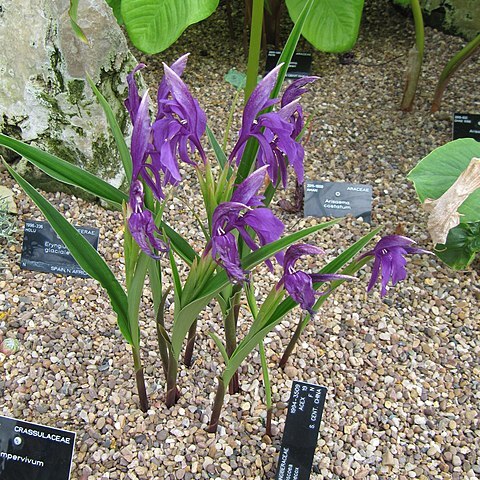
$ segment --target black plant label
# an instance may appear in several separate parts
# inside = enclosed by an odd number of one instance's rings
[[[32,220],[28,220],[25,222],[22,252],[20,264],[21,268],[30,270],[67,275],[76,276],[85,278],[90,277],[77,263],[67,248],[48,222]],[[96,250],[98,246],[99,232],[98,228],[76,226],[77,230]]]
[[[8,417],[0,416],[0,480],[69,480],[75,441],[75,433],[65,430],[23,421]]]
[[[286,75],[287,78],[303,78],[301,77],[309,76],[311,71],[312,57],[311,53],[303,52],[295,52],[289,65]],[[266,65],[265,69],[267,73],[272,70],[276,66],[282,52],[275,50],[268,50],[267,53]]]
[[[291,394],[276,474],[276,480],[308,480],[310,476],[315,448],[316,448],[319,428],[324,407],[327,389],[322,386],[302,382],[294,381]]]
[[[304,216],[329,217],[342,217],[348,215],[352,215],[357,218],[361,217],[366,222],[371,223],[372,186],[367,184],[355,184],[343,182],[333,182],[311,181],[306,180],[305,185],[304,212]]]
[[[464,138],[472,138],[476,140],[476,141],[480,141],[480,114],[473,114],[455,113],[453,121],[453,140]]]

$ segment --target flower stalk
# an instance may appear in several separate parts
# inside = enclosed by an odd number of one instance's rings
[[[136,380],[137,389],[139,397],[140,408],[143,413],[148,412],[149,404],[145,384],[143,368],[141,361],[139,349],[135,348],[132,348]]]
[[[215,433],[217,430],[226,392],[225,383],[222,377],[220,375],[217,380],[218,384],[211,415],[210,421],[208,426],[206,430],[209,433]]]
[[[245,93],[245,103],[247,102],[257,83],[262,36],[264,7],[264,0],[253,0],[253,6],[251,24],[251,28],[249,49]]]

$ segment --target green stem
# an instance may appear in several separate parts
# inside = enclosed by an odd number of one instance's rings
[[[223,405],[225,394],[226,393],[225,384],[222,377],[218,377],[218,385],[216,395],[214,401],[210,422],[207,428],[207,432],[211,433],[215,433],[217,430],[220,416]]]
[[[405,111],[411,111],[413,107],[413,104],[423,61],[424,49],[424,26],[422,12],[420,5],[419,0],[411,0],[411,4],[415,28],[415,47],[410,51],[408,64],[407,67],[407,78],[401,105],[401,109]]]
[[[279,363],[279,367],[283,369],[285,367],[287,362],[297,343],[306,324],[305,324],[301,315],[297,326],[295,331],[290,340]]]
[[[172,288],[169,288],[162,297],[162,300],[158,308],[156,319],[157,340],[163,368],[165,376],[167,376],[168,370],[168,364],[169,360],[168,347],[167,343],[165,339],[161,333],[161,327],[165,328],[164,327],[164,308],[166,299],[169,292]]]
[[[232,102],[232,106],[230,110],[227,122],[226,130],[225,131],[222,145],[223,151],[225,151],[228,143],[229,134],[230,132],[233,120],[234,113],[236,108],[241,91],[239,88],[236,92]]]
[[[431,112],[433,113],[439,110],[442,97],[452,75],[480,48],[480,34],[471,41],[450,60],[444,68],[439,78],[435,92],[431,108]]]
[[[235,286],[232,291],[232,295],[230,299],[230,307],[224,319],[225,339],[226,350],[229,357],[232,355],[236,348],[236,333],[240,299],[241,287]],[[238,372],[235,373],[229,383],[229,393],[234,394],[239,393],[240,389],[238,377]]]
[[[134,364],[136,379],[137,390],[138,392],[140,404],[140,408],[143,412],[147,412],[149,407],[148,399],[146,391],[145,383],[142,364],[141,365],[140,353],[138,348],[133,347],[132,349]]]
[[[259,348],[262,370],[264,382],[266,401],[267,411],[266,434],[270,437],[272,436],[271,427],[272,403],[272,396],[271,385],[269,377],[268,367],[263,339],[259,344]]]
[[[247,69],[247,74],[245,92],[245,103],[246,103],[257,83],[261,45],[263,21],[264,5],[264,0],[253,0],[253,6],[251,24],[250,42]]]

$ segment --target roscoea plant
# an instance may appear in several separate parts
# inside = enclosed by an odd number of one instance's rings
[[[263,344],[264,337],[297,305],[307,312],[291,340],[295,343],[306,323],[341,283],[355,279],[354,274],[374,258],[373,275],[369,289],[382,274],[382,294],[390,278],[394,284],[405,276],[405,254],[424,252],[411,246],[412,241],[403,237],[387,236],[372,250],[360,256],[361,251],[380,230],[375,229],[341,253],[317,272],[305,272],[298,266],[303,256],[323,254],[319,247],[303,243],[303,238],[336,224],[338,220],[318,224],[284,236],[284,223],[270,210],[269,205],[278,187],[286,185],[291,171],[303,180],[303,149],[301,139],[304,122],[300,102],[307,86],[316,80],[312,77],[298,80],[288,87],[280,99],[280,89],[308,10],[293,31],[279,65],[254,88],[245,105],[238,139],[228,157],[208,128],[206,115],[181,78],[187,59],[185,55],[170,66],[164,65],[165,74],[158,88],[155,117],[151,118],[148,91],[140,95],[135,80],[135,73],[145,66],[139,65],[127,78],[129,90],[126,104],[133,126],[130,149],[126,144],[109,106],[90,80],[91,86],[105,110],[116,139],[126,174],[130,181],[128,195],[69,163],[4,135],[0,135],[0,144],[17,152],[54,178],[77,186],[123,208],[124,220],[125,290],[100,256],[63,216],[12,168],[7,166],[10,173],[39,207],[79,264],[107,290],[123,336],[132,347],[141,410],[147,411],[148,404],[140,352],[139,308],[147,275],[153,303],[160,354],[166,379],[165,403],[170,406],[179,400],[180,391],[177,386],[178,368],[182,351],[186,343],[186,363],[190,364],[196,332],[198,315],[214,300],[219,304],[223,317],[224,339],[210,333],[226,363],[218,377],[217,391],[208,430],[215,431],[218,425],[227,385],[232,393],[239,392],[238,367],[258,345],[261,354],[269,411],[271,416],[271,398]],[[195,248],[164,220],[164,212],[169,206],[171,188],[182,189],[179,162],[196,173],[205,212],[192,212],[201,234],[194,240]],[[264,262],[273,271],[274,261],[283,266],[283,271],[260,306],[257,302],[251,271]],[[241,298],[248,300],[250,322],[246,335],[238,339],[237,329]],[[171,288],[165,288],[161,265],[169,262],[174,299],[172,312],[164,307]],[[213,155],[207,155],[203,145],[205,131],[212,147]],[[187,273],[181,276],[180,262],[185,264]]]

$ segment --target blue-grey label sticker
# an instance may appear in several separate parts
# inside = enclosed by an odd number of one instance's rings
[[[75,433],[69,431],[6,417],[0,415],[0,480],[69,480],[75,442]]]
[[[326,397],[327,388],[309,383],[294,381],[292,387],[285,427],[277,468],[275,480],[308,480],[310,476],[315,449],[317,444],[318,434]]]
[[[304,208],[304,216],[329,217],[342,217],[348,215],[352,215],[357,218],[361,217],[366,222],[371,223],[372,186],[367,184],[357,184],[342,182],[334,182],[312,181],[306,180],[305,185]]]
[[[89,278],[89,275],[80,267],[62,241],[47,221],[26,220],[25,225],[22,252],[20,264],[21,268],[30,270]],[[98,248],[99,230],[96,228],[75,226],[78,232],[96,249]]]

